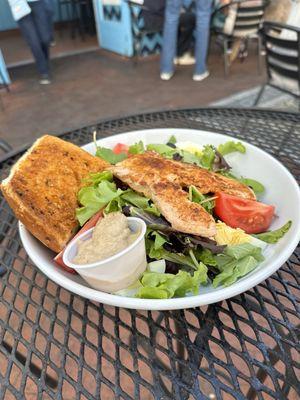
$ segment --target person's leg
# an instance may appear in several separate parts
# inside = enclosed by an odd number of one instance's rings
[[[53,0],[43,0],[45,5],[48,18],[49,27],[50,37],[50,43],[54,43],[55,42],[54,37],[54,24],[53,20],[54,16],[54,4]],[[40,1],[42,0],[38,0]]]
[[[176,54],[177,37],[180,12],[183,0],[167,0],[165,15],[163,34],[163,40],[161,57],[160,66],[161,73],[173,73],[174,69],[173,61]]]
[[[180,57],[193,49],[193,34],[195,27],[195,15],[192,13],[188,12],[180,14],[180,18],[179,21],[178,38],[177,53],[178,57]]]
[[[40,1],[31,2],[32,15],[34,22],[39,38],[42,49],[47,60],[49,59],[49,50],[51,35],[49,20],[49,18],[45,4],[44,0],[38,0]]]
[[[35,59],[38,72],[42,75],[46,75],[49,73],[48,62],[40,42],[39,36],[35,26],[34,20],[32,14],[29,14],[19,20],[18,23],[22,34],[25,40],[29,46]]]
[[[212,6],[212,0],[196,0],[196,35],[195,52],[196,64],[195,71],[195,75],[201,75],[207,71],[206,62],[210,31],[210,22]]]

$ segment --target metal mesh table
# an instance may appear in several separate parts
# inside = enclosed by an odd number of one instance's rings
[[[53,283],[30,262],[20,242],[16,220],[0,194],[0,248],[1,270],[8,269],[0,280],[0,399],[102,399],[236,399],[298,399],[300,395],[299,310],[300,298],[299,247],[284,266],[269,279],[243,294],[229,300],[206,307],[174,312],[145,312],[120,309],[92,302],[71,293]],[[300,114],[295,114],[257,110],[211,109],[158,112],[111,120],[63,134],[62,138],[82,145],[92,140],[91,132],[96,128],[99,138],[127,131],[148,128],[168,127],[200,129],[226,133],[248,141],[274,155],[285,164],[299,181],[300,177]],[[12,164],[19,158],[23,151],[16,151],[0,161],[0,179],[4,178]]]

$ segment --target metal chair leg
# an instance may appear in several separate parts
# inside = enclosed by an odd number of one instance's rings
[[[224,39],[223,46],[224,65],[224,74],[226,78],[228,76],[229,68],[228,51],[228,41],[225,37]]]
[[[257,47],[258,55],[257,53],[258,59],[257,61],[258,73],[261,74],[262,58],[262,40],[259,34],[258,36],[258,40]]]
[[[266,86],[268,85],[263,85],[259,92],[257,97],[253,105],[253,106],[257,106],[262,96]]]
[[[13,149],[7,142],[2,139],[0,139],[0,147],[3,151],[8,152],[13,150]]]

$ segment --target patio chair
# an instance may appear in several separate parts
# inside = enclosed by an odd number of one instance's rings
[[[139,58],[143,53],[143,49],[142,44],[144,40],[147,36],[152,36],[163,31],[159,30],[151,30],[147,29],[141,24],[139,15],[136,11],[136,6],[141,10],[149,10],[143,5],[143,1],[139,0],[125,0],[127,3],[130,9],[131,21],[133,41],[133,55],[135,66]]]
[[[228,75],[230,63],[229,58],[231,51],[230,46],[236,39],[240,39],[247,47],[250,40],[256,40],[257,42],[258,70],[260,71],[261,67],[261,52],[262,50],[261,39],[258,33],[263,21],[265,8],[269,4],[269,0],[262,0],[262,5],[257,5],[257,0],[235,0],[215,10],[212,15],[212,21],[217,17],[219,13],[226,14],[233,12],[235,16],[233,28],[230,34],[224,32],[223,28],[215,28],[213,29],[218,36],[218,40],[221,44],[223,48],[224,62],[224,72],[226,77]],[[253,1],[253,7],[251,4]]]
[[[266,86],[271,86],[298,99],[299,103],[299,112],[300,110],[300,28],[279,23],[271,22],[264,22],[263,26],[260,33],[266,49],[266,66],[268,79],[266,84],[263,85],[257,97],[254,105],[258,104],[265,90]]]
[[[0,149],[4,151],[5,153],[9,152],[13,150],[11,146],[4,140],[0,138]]]

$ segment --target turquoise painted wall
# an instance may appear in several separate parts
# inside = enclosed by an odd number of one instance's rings
[[[0,0],[0,31],[8,30],[17,28],[17,25],[13,19],[12,16],[7,0]],[[54,20],[58,22],[58,0],[52,0],[54,4],[54,9],[55,13]],[[63,7],[62,12],[63,14],[61,19],[66,20],[66,11],[65,7]]]

